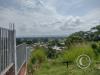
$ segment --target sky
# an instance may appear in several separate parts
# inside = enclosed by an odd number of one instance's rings
[[[100,24],[100,0],[0,0],[0,27],[9,27],[10,22],[15,24],[16,32],[16,36],[19,37],[25,37],[48,36],[66,36],[72,33],[79,31],[86,31],[90,29],[90,28],[95,26],[99,24]]]

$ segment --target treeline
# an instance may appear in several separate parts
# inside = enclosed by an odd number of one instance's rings
[[[68,67],[71,63],[72,66],[75,62],[76,64],[76,61],[77,57],[83,54],[85,54],[89,56],[91,59],[92,57],[93,63],[96,63],[99,59],[100,61],[100,41],[99,43],[100,39],[100,25],[97,26],[92,28],[91,27],[90,31],[85,31],[87,32],[82,31],[76,32],[67,37],[62,39],[58,39],[48,40],[47,47],[47,48],[38,46],[35,48],[34,49],[30,58],[30,60],[28,64],[28,71],[29,75],[33,74],[39,67],[40,69],[41,64],[45,62],[50,62],[51,64],[53,60],[53,64],[57,65],[55,64],[59,63],[59,65],[64,65]],[[58,51],[54,49],[52,49],[53,46],[61,47],[65,47],[60,51]],[[91,66],[93,66],[92,64]]]
[[[88,31],[82,31],[76,32],[67,37],[65,43],[67,44],[65,45],[70,45],[70,44],[75,42],[75,43],[79,42],[88,41],[100,41],[100,25],[96,25],[98,26],[92,28]]]
[[[55,40],[62,39],[65,37],[25,37],[21,38],[17,38],[16,41],[17,46],[18,45],[22,43],[31,44],[37,43],[40,42],[46,43],[51,40]]]

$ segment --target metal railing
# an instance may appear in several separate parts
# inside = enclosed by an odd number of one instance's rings
[[[18,74],[21,68],[22,68],[23,64],[27,63],[28,58],[29,59],[31,53],[31,49],[33,48],[26,46],[28,45],[24,43],[19,45],[16,47],[16,52],[17,64],[17,72]]]
[[[18,73],[21,67],[26,61],[26,44],[20,44],[22,45],[18,45],[16,48],[16,52],[17,64],[17,71]]]
[[[31,51],[32,48],[27,46],[28,45],[24,43],[17,46],[16,45],[16,38],[15,33],[16,35],[14,28],[12,29],[13,28],[10,29],[0,28],[0,75],[4,75],[7,70],[10,69],[11,65],[13,64],[15,67],[14,72],[15,70],[15,75],[17,75],[21,68],[24,63],[27,63],[28,58],[30,57]]]
[[[10,29],[0,28],[0,74],[2,72],[13,63],[14,63],[14,30]]]

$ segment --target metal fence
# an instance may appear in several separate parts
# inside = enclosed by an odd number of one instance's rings
[[[2,72],[8,67],[12,64],[14,63],[14,30],[10,29],[0,28],[0,74]]]
[[[17,63],[16,67],[17,65],[17,72],[18,74],[21,68],[22,68],[23,64],[27,63],[28,58],[29,59],[31,52],[32,48],[27,46],[28,45],[24,43],[19,45],[16,47],[16,53]]]
[[[16,48],[16,52],[17,62],[17,72],[19,72],[21,67],[26,61],[26,44],[20,44],[22,45],[18,45]]]
[[[24,63],[27,63],[27,61],[31,53],[31,47],[27,47],[27,44],[23,43],[25,44],[18,45],[16,48],[16,40],[14,27],[13,29],[10,29],[0,28],[0,75],[4,75],[4,72],[8,72],[4,70],[7,70],[11,67],[8,67],[14,65],[15,67],[15,75],[17,75],[21,68]]]

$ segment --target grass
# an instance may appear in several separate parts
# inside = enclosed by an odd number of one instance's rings
[[[74,61],[78,58],[77,57],[83,54],[85,54],[89,56],[92,60],[94,60],[96,56],[95,55],[92,48],[91,47],[90,43],[79,43],[72,45],[69,49],[65,49],[65,50],[62,55],[62,57],[60,56],[62,58],[64,59],[62,60],[69,61],[76,62]]]
[[[41,63],[40,67],[32,74],[35,75],[100,75],[100,69],[97,68],[100,67],[100,62],[97,64],[95,63],[98,61],[100,61],[100,56],[99,54],[98,58],[96,58],[95,53],[94,54],[92,47],[91,49],[91,44],[89,43],[82,43],[80,44],[76,44],[72,45],[70,49],[65,49],[65,51],[61,54],[60,54],[58,58],[54,59],[48,59]],[[87,54],[89,57],[90,55],[90,57],[92,61],[92,63],[87,69],[83,70],[78,67],[77,66],[75,62],[77,57],[82,54]],[[68,69],[66,65],[67,64],[63,64],[62,61],[67,61],[65,60],[70,61],[74,62],[69,64]]]
[[[53,60],[46,62],[42,63],[41,67],[36,71],[35,71],[34,75],[100,75],[100,70],[97,70],[92,67],[90,67],[84,70],[82,70],[79,68],[74,64],[69,65],[69,68],[66,67],[66,65],[56,62],[56,64],[53,64],[52,61]]]

